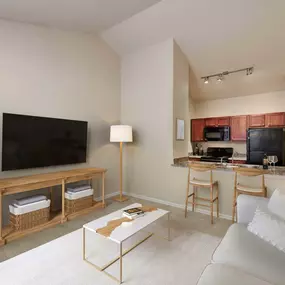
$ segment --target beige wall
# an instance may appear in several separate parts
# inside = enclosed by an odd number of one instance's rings
[[[285,112],[285,91],[279,91],[281,92],[276,92],[261,94],[239,97],[223,99],[215,100],[211,100],[195,103],[195,118],[213,117],[224,116],[229,116],[249,114],[257,114],[275,112]],[[218,146],[233,147],[237,151],[241,153],[246,153],[246,143],[236,143],[211,142],[202,144],[205,151],[208,146]]]
[[[5,112],[70,119],[85,120],[89,122],[88,155],[88,161],[87,165],[105,167],[109,170],[106,177],[106,189],[107,193],[118,191],[118,165],[119,154],[117,144],[109,144],[109,125],[120,122],[120,59],[101,39],[94,36],[62,31],[5,21],[0,21],[0,112]],[[59,169],[69,169],[73,167],[81,167],[85,165],[69,166],[63,167],[56,167],[42,168],[30,170],[1,172],[0,177],[25,175],[33,173],[52,171]],[[5,201],[6,208],[9,201],[5,196]],[[97,190],[97,197],[101,194]],[[2,114],[0,120],[2,126]],[[2,143],[0,139],[0,150]]]
[[[188,61],[186,57],[183,53],[178,45],[174,41],[173,64],[173,71],[174,69],[173,77],[173,157],[180,157],[187,156],[188,152],[188,143],[190,136],[190,129],[189,98],[189,66]],[[177,124],[176,119],[184,120],[185,124],[185,140],[176,140]]]
[[[211,100],[199,102],[195,104],[196,114],[196,118],[210,117],[227,116],[239,115],[248,114],[255,114],[275,112],[281,112],[285,111],[285,91],[279,91],[281,92],[276,92],[261,94],[239,97],[223,99],[215,100]]]
[[[137,52],[124,57],[122,61],[122,103],[121,111],[122,123],[132,125],[134,130],[134,142],[126,146],[124,151],[125,179],[124,190],[134,195],[140,195],[182,204],[184,200],[186,186],[187,170],[172,167],[173,157],[173,43],[172,39],[143,49]]]

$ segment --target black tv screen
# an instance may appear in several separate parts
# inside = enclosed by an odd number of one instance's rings
[[[3,113],[2,144],[2,171],[61,165],[81,163],[86,162],[87,142],[87,122],[61,119],[49,118],[23,115]]]

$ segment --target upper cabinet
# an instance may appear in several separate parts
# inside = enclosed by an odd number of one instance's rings
[[[249,118],[249,127],[264,127],[265,125],[265,116],[264,114],[261,114],[257,115],[250,115]]]
[[[191,141],[194,142],[199,142],[204,141],[204,134],[205,120],[203,119],[194,119],[192,120],[191,121]]]
[[[191,138],[192,142],[200,142],[204,141],[204,127],[208,127],[231,126],[231,141],[246,141],[247,133],[247,128],[260,128],[281,127],[285,127],[285,112],[281,112],[279,113],[259,114],[249,115],[245,115],[229,117],[221,117],[211,118],[195,119],[191,120],[192,124]]]
[[[265,126],[268,127],[283,127],[285,124],[285,113],[270,113],[265,115]]]
[[[205,121],[205,126],[217,126],[217,118],[206,118]]]
[[[205,126],[229,126],[230,124],[230,117],[218,117],[216,118],[206,118],[205,121]]]
[[[244,116],[237,116],[231,117],[231,140],[234,141],[246,141],[247,131],[247,124],[248,116]]]
[[[217,117],[218,125],[219,126],[230,126],[230,117],[219,117],[218,119]]]

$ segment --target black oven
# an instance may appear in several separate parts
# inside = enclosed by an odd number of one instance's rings
[[[224,126],[226,127],[205,127],[204,130],[204,140],[207,141],[230,141],[230,127],[228,126]]]

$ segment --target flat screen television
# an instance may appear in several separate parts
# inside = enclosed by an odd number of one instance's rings
[[[87,144],[87,131],[88,123],[84,121],[78,121],[62,119],[49,118],[15,114],[3,113],[2,144],[2,171],[22,169],[61,165],[82,163],[86,162]]]

